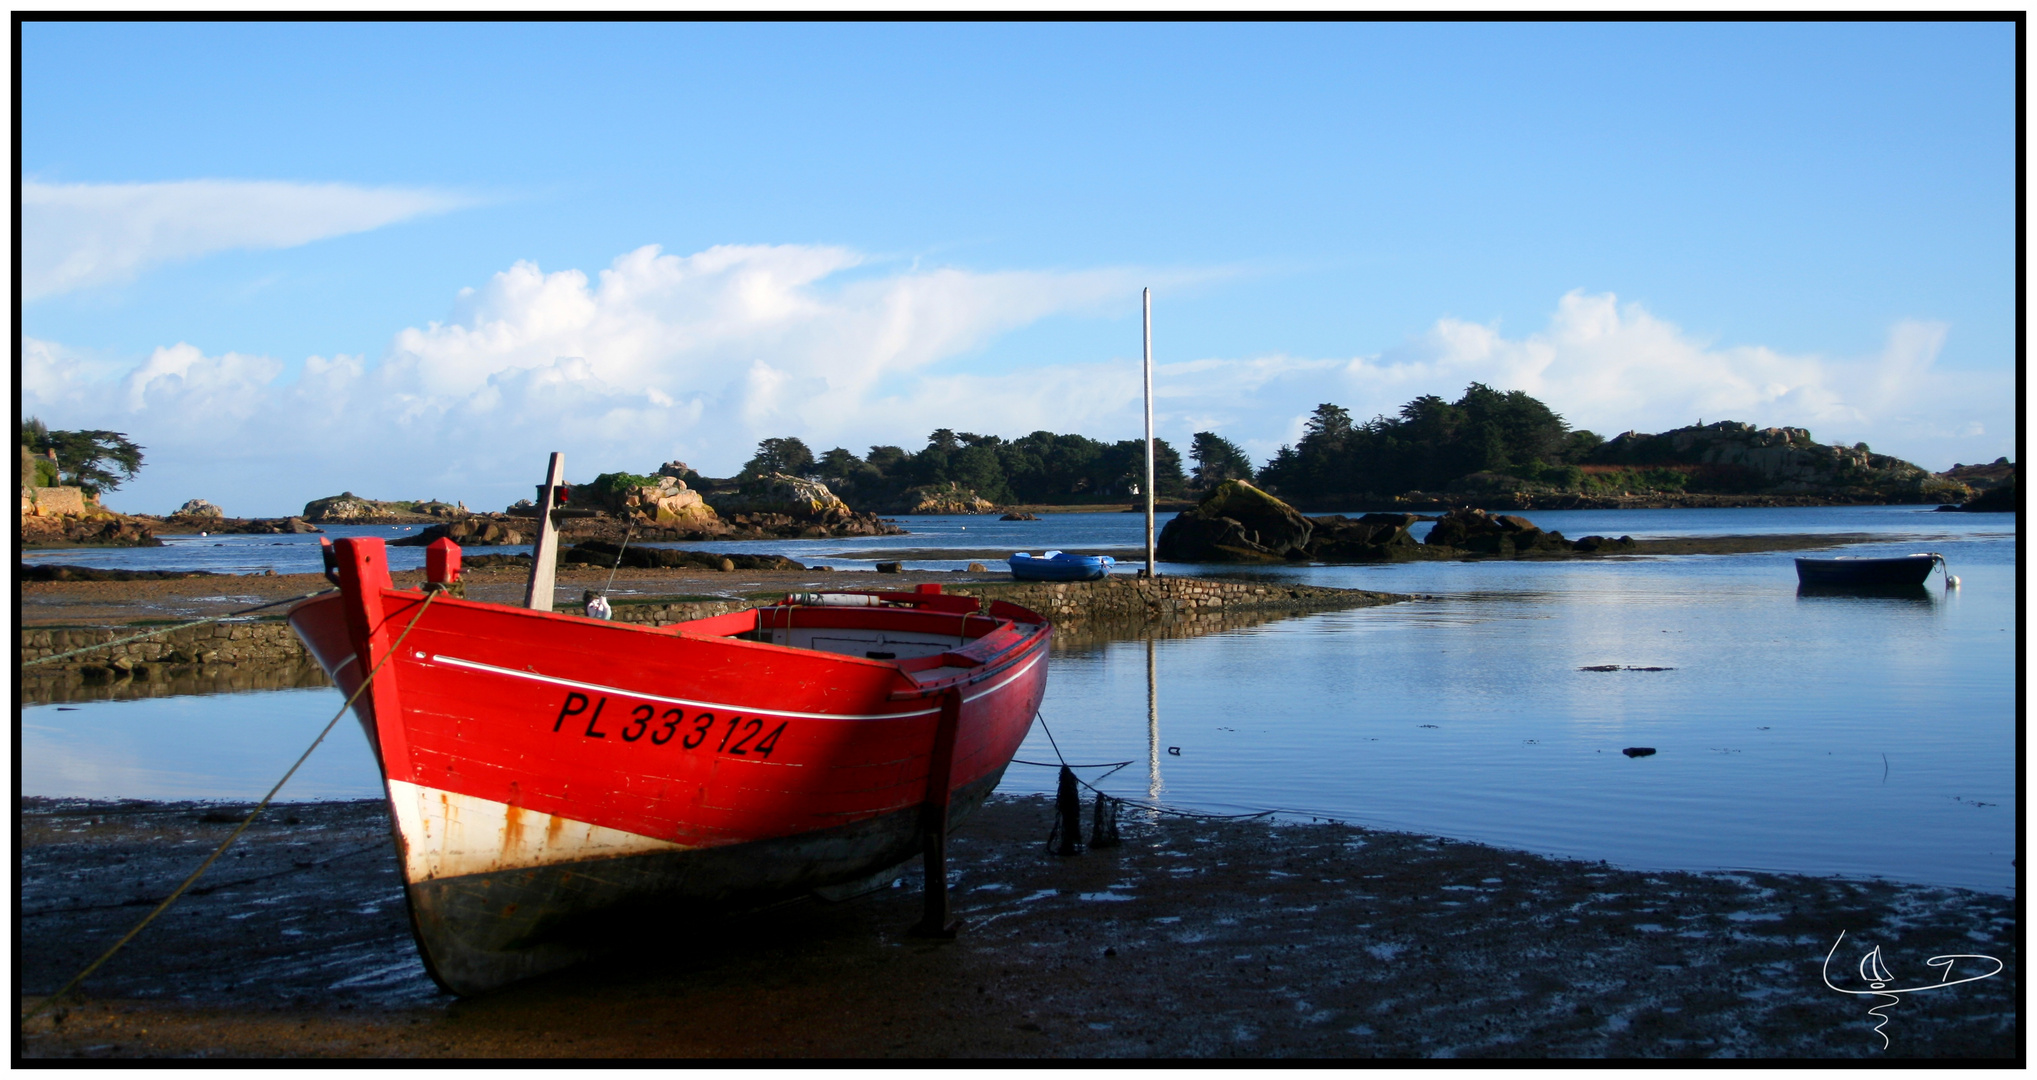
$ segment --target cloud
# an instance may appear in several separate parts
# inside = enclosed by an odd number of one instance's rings
[[[890,443],[914,448],[937,426],[1015,437],[1040,428],[1115,441],[1141,433],[1141,381],[1135,352],[1001,370],[977,354],[1001,335],[1051,317],[1135,313],[1139,285],[1189,277],[1123,269],[984,272],[875,268],[858,252],[828,246],[720,246],[681,257],[641,247],[593,274],[517,263],[456,297],[447,321],[396,331],[383,357],[309,357],[292,378],[278,360],[175,343],[126,364],[33,338],[24,340],[23,409],[55,426],[125,430],[149,449],[148,468],[112,498],[116,508],[163,511],[199,496],[238,514],[282,514],[344,489],[382,497],[449,497],[488,507],[526,496],[547,450],[565,450],[572,479],[618,469],[646,471],[676,457],[712,475],[733,472],[765,436],[797,435],[816,450]],[[1809,427],[1825,442],[1865,442],[1935,468],[2013,453],[2014,407],[2002,376],[1942,371],[1936,360],[1950,332],[1942,323],[1899,322],[1873,356],[1836,358],[1709,343],[1611,294],[1562,296],[1543,329],[1512,338],[1493,326],[1445,318],[1393,347],[1365,357],[1207,357],[1157,365],[1156,431],[1182,448],[1195,430],[1218,430],[1264,462],[1320,402],[1338,402],[1363,419],[1427,393],[1456,397],[1471,380],[1536,394],[1574,423],[1608,434],[1725,419]]]
[[[650,246],[626,253],[595,275],[519,262],[459,296],[447,321],[397,331],[383,359],[311,357],[294,380],[272,359],[173,344],[117,371],[72,363],[79,354],[56,342],[27,341],[23,406],[56,426],[123,429],[151,448],[148,469],[114,497],[116,506],[168,508],[201,493],[234,513],[291,513],[306,500],[341,490],[454,494],[478,505],[521,497],[545,450],[564,449],[574,478],[623,467],[643,472],[676,457],[709,471],[734,471],[762,437],[793,434],[822,445],[910,441],[947,422],[945,388],[959,383],[941,368],[1019,327],[1056,315],[1135,310],[1138,285],[1172,277],[1119,270],[975,272],[950,268],[869,274],[863,255],[833,246],[720,246],[683,257]],[[1028,416],[1079,418],[1094,389],[1073,381],[1001,381],[995,395],[1030,400]],[[221,491],[219,464],[235,462],[232,491]],[[993,407],[972,412],[987,430],[999,427]]]
[[[1215,430],[1235,440],[1261,461],[1298,438],[1308,414],[1323,401],[1344,405],[1358,419],[1393,413],[1417,395],[1436,394],[1453,400],[1473,381],[1538,396],[1576,426],[1609,436],[1629,429],[1650,432],[1727,419],[1767,426],[1807,426],[1822,442],[1868,441],[1875,449],[1937,468],[2014,453],[2012,383],[2004,375],[1942,369],[1936,362],[1950,331],[1944,323],[1905,319],[1890,328],[1881,351],[1864,357],[1795,355],[1756,345],[1719,346],[1695,337],[1637,304],[1620,304],[1614,295],[1573,292],[1559,299],[1544,329],[1510,338],[1497,327],[1449,318],[1378,354],[1340,360],[1275,355],[1162,365],[1156,377],[1160,428],[1177,440],[1196,430]]]
[[[457,195],[429,190],[263,181],[189,180],[168,182],[119,184],[50,184],[27,180],[21,185],[23,298],[31,301],[79,289],[129,281],[150,265],[187,259],[222,250],[292,247],[325,238],[373,229],[421,215],[453,209],[468,202]]]

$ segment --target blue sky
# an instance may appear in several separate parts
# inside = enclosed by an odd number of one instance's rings
[[[212,24],[28,23],[22,42],[23,408],[54,426],[122,429],[150,448],[148,469],[108,503],[154,513],[203,496],[238,514],[282,514],[336,490],[501,505],[527,491],[548,449],[565,450],[573,477],[682,459],[710,475],[735,471],[763,436],[797,435],[815,446],[920,445],[935,426],[1016,436],[1041,427],[1117,439],[1139,434],[1138,288],[1154,288],[1159,434],[1218,430],[1264,461],[1322,400],[1367,416],[1429,392],[1455,398],[1472,379],[1537,394],[1576,424],[1609,434],[1725,419],[1800,426],[1939,468],[2014,453],[2014,36],[2010,23],[1858,24]]]

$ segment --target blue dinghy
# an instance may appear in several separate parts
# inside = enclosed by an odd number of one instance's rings
[[[1013,578],[1021,580],[1074,581],[1101,579],[1108,576],[1116,561],[1111,556],[1087,556],[1057,551],[1047,551],[1042,556],[1036,557],[1024,552],[1014,554],[1008,561]]]

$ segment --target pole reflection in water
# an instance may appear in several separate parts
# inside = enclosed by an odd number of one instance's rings
[[[1158,801],[1162,788],[1160,769],[1160,743],[1157,704],[1157,667],[1155,639],[1149,636],[1146,640],[1146,659],[1148,702],[1149,766],[1149,799]]]

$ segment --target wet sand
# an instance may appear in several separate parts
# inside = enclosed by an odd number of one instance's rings
[[[2019,931],[2011,898],[1955,890],[1768,874],[1647,873],[1334,823],[1195,820],[1125,811],[1124,845],[1060,859],[1046,852],[1050,800],[998,797],[956,832],[950,864],[962,936],[941,944],[906,936],[918,913],[917,867],[897,887],[836,904],[809,899],[742,915],[675,912],[667,925],[629,940],[627,953],[467,1000],[438,993],[415,956],[380,802],[275,806],[190,894],[84,985],[84,994],[24,1024],[19,1058],[721,1058],[725,1059],[1106,1058],[2013,1058],[2021,1051]],[[21,914],[15,962],[25,1012],[117,939],[233,829],[229,806],[27,800],[21,805]],[[1889,1012],[1887,1051],[1864,1002],[1824,987],[1820,968],[1842,930],[1837,980],[1873,945],[1901,977],[1929,976],[1924,959],[1946,953],[1992,954],[2009,965],[1999,977],[1909,998]]]

